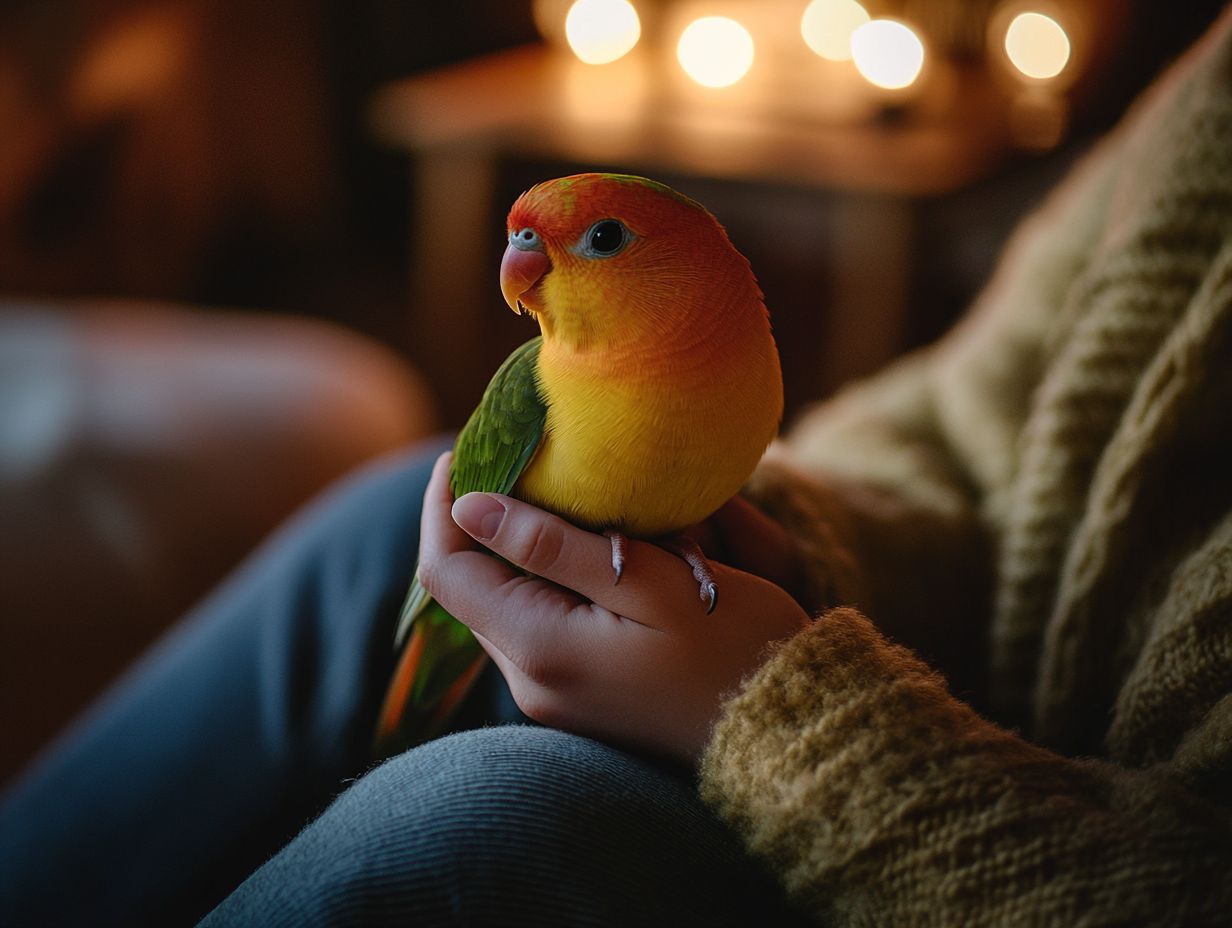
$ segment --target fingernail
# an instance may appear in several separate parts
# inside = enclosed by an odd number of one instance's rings
[[[498,498],[484,493],[470,493],[457,500],[452,507],[452,517],[461,528],[477,540],[486,541],[495,536],[506,513],[506,508]]]

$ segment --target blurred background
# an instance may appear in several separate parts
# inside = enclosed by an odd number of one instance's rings
[[[533,331],[504,307],[496,285],[505,211],[519,192],[540,179],[592,168],[650,174],[707,203],[761,279],[782,349],[789,414],[946,330],[986,278],[1011,227],[1161,69],[1201,33],[1223,3],[1134,0],[453,0],[449,4],[399,0],[7,0],[0,8],[0,711],[0,781],[8,778],[142,648],[204,593],[295,507],[357,463],[463,422],[497,363]]]

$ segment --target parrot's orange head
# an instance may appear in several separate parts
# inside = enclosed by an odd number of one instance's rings
[[[669,339],[673,334],[695,337],[699,327],[721,327],[724,315],[766,312],[748,261],[736,250],[715,218],[703,206],[660,183],[629,175],[589,173],[547,181],[528,190],[513,205],[507,221],[508,243],[501,266],[501,291],[512,310],[534,314],[546,336],[580,348],[644,341],[648,335]]]

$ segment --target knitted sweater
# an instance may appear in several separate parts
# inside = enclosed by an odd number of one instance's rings
[[[702,763],[702,793],[819,921],[835,925],[1119,924],[1232,925],[1232,15],[1232,10],[1148,94],[1016,235],[993,281],[966,320],[942,341],[810,413],[768,457],[749,492],[798,536],[811,567],[814,594],[833,605],[806,631],[782,644],[727,703]]]

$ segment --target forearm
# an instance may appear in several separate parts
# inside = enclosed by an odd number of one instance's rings
[[[846,924],[983,924],[1025,919],[1034,923],[1077,924],[1097,913],[1101,922],[1215,924],[1232,904],[1232,891],[1221,878],[1232,864],[1232,825],[1226,812],[1189,796],[1165,781],[1104,764],[1071,761],[1031,745],[986,721],[950,695],[942,680],[909,652],[888,643],[854,610],[834,610],[783,647],[727,706],[702,763],[703,795],[785,882],[792,895],[818,915]]]

